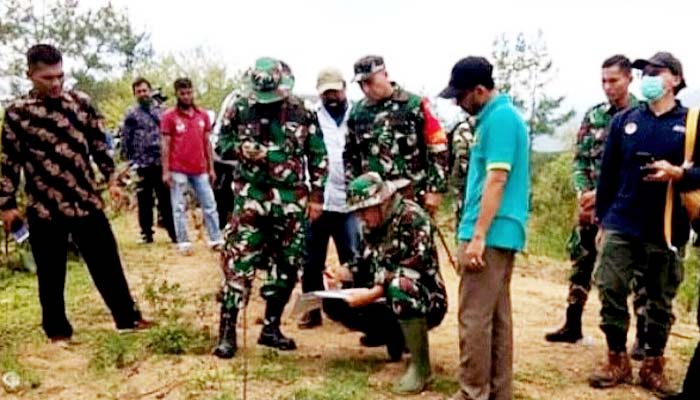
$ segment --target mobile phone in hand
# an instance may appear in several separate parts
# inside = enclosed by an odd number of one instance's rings
[[[653,155],[647,152],[636,152],[635,157],[636,163],[638,164],[640,169],[645,176],[655,171],[647,166],[651,164],[656,161]]]

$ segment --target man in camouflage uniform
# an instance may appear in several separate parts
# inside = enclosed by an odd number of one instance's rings
[[[573,180],[579,201],[578,208],[578,222],[571,235],[567,247],[573,262],[565,324],[561,329],[545,335],[546,341],[574,343],[582,338],[581,317],[591,286],[591,279],[597,255],[595,239],[598,232],[594,214],[595,198],[595,191],[609,123],[617,112],[637,105],[638,101],[627,89],[632,80],[630,60],[621,55],[616,55],[605,60],[602,66],[602,85],[608,100],[593,107],[586,112],[577,136],[575,150]],[[641,340],[644,324],[643,312],[644,297],[642,288],[635,288],[635,308],[637,316],[637,341],[634,346],[633,357],[641,357],[643,346]]]
[[[322,137],[314,114],[305,108],[303,100],[291,94],[294,78],[286,63],[270,58],[259,58],[245,77],[248,87],[226,112],[218,144],[220,153],[224,159],[235,159],[234,176],[234,206],[231,222],[226,230],[226,241],[223,258],[223,266],[226,277],[223,287],[219,343],[214,354],[221,358],[232,358],[236,350],[236,336],[235,327],[238,310],[247,305],[256,268],[266,270],[267,278],[261,288],[261,295],[267,302],[263,329],[257,343],[283,350],[292,350],[296,348],[295,342],[280,332],[280,318],[294,286],[304,251],[304,226],[305,212],[313,222],[322,212],[324,182],[327,165],[326,153]],[[305,181],[307,172],[311,183],[310,191]]]
[[[466,187],[466,182],[468,171],[470,149],[473,139],[473,122],[471,117],[466,121],[462,122],[452,129],[448,135],[448,142],[450,146],[450,159],[449,163],[452,182],[451,186],[455,197],[456,211],[456,224],[458,225],[461,219]]]
[[[437,252],[433,237],[435,226],[431,223],[429,215],[416,203],[396,192],[410,183],[406,180],[384,181],[377,172],[369,172],[353,180],[348,187],[348,205],[363,223],[365,246],[361,264],[351,268],[356,285],[363,287],[352,294],[346,303],[352,308],[364,308],[384,298],[394,317],[398,319],[406,348],[411,352],[411,361],[405,374],[396,385],[395,390],[400,393],[418,393],[424,389],[430,374],[430,368],[427,331],[440,324],[447,310],[447,300],[445,286],[439,270]]]
[[[348,183],[363,173],[371,171],[379,173],[384,180],[407,179],[412,183],[402,191],[408,198],[415,200],[432,214],[438,209],[442,198],[441,194],[447,191],[447,182],[448,158],[447,139],[438,121],[432,114],[427,100],[405,90],[395,83],[389,80],[382,57],[376,56],[367,56],[354,63],[355,78],[366,97],[353,106],[348,122],[348,136],[344,153],[345,170]]]

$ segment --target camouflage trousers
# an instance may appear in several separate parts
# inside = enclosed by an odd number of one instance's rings
[[[570,284],[569,295],[567,300],[569,304],[585,304],[590,290],[594,270],[598,254],[595,241],[598,230],[597,225],[582,226],[578,225],[573,230],[568,242],[567,247],[572,263],[572,269],[570,277]],[[644,288],[641,284],[642,278],[637,270],[635,271],[634,278],[631,283],[631,287],[633,294],[633,303],[636,316],[639,322],[643,325],[644,313],[644,306],[646,303],[646,292]]]
[[[427,320],[429,328],[439,325],[442,321],[447,311],[447,300],[446,291],[444,285],[434,288],[430,288],[419,279],[418,272],[408,269],[402,268],[400,273],[393,277],[385,287],[385,297],[388,305],[398,319],[410,319],[424,316]],[[440,278],[439,282],[443,282]]]
[[[637,280],[639,285],[645,289],[646,300],[643,305],[644,327],[644,338],[647,356],[658,356],[663,354],[671,327],[675,320],[672,310],[672,302],[683,279],[683,271],[682,254],[675,253],[662,244],[649,243],[617,232],[605,232],[599,262],[595,277],[602,306],[601,311],[601,328],[606,335],[610,349],[614,351],[624,351],[630,317],[627,305],[627,300],[633,280]]]
[[[297,272],[303,261],[305,233],[304,226],[307,197],[305,190],[283,189],[261,189],[250,184],[235,182],[234,187],[235,199],[231,221],[225,230],[224,267],[225,278],[222,289],[222,302],[224,307],[240,309],[247,304],[256,270],[266,270],[267,276],[261,288],[261,296],[266,300],[277,300],[283,303],[287,302],[297,280]]]

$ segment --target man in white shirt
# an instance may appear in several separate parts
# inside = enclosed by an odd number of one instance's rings
[[[307,252],[302,279],[302,288],[304,293],[324,289],[323,276],[329,240],[332,236],[340,263],[345,264],[359,256],[360,232],[358,222],[346,206],[346,187],[343,154],[347,132],[347,123],[349,108],[346,96],[346,83],[340,71],[328,67],[318,74],[317,88],[321,101],[316,111],[328,155],[328,174],[325,186],[323,214],[310,225],[307,240]],[[306,329],[314,328],[322,323],[321,310],[314,310],[302,316],[299,322],[299,328]]]

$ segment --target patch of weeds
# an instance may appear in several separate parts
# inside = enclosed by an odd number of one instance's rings
[[[277,351],[273,349],[265,349],[261,355],[260,362],[252,365],[251,376],[253,379],[265,381],[269,380],[284,383],[290,383],[296,380],[302,373],[297,364],[297,360],[293,356],[282,355]]]
[[[213,341],[208,330],[198,329],[184,321],[181,309],[187,302],[182,294],[180,285],[176,283],[172,284],[165,280],[158,283],[154,280],[148,280],[145,286],[144,296],[154,314],[156,319],[161,325],[153,327],[146,332],[146,345],[153,353],[162,355],[199,354],[209,353]]]
[[[430,390],[443,394],[447,395],[451,395],[456,392],[459,388],[459,384],[457,380],[453,378],[444,376],[442,375],[434,374],[432,382],[430,385]]]
[[[214,397],[209,400],[235,400],[235,398],[232,394],[226,393],[222,393],[224,394],[219,394],[215,397]]]
[[[686,360],[690,360],[692,357],[695,351],[697,345],[694,341],[693,343],[687,343],[682,346],[678,347],[677,351],[679,352],[680,357]]]
[[[233,376],[217,368],[218,369],[208,370],[203,373],[195,375],[189,379],[188,386],[191,392],[201,393],[215,390],[219,391],[223,390],[224,383],[233,380]]]
[[[514,400],[542,400],[542,399],[530,396],[530,395],[525,393],[521,393],[516,389],[514,395]]]
[[[145,355],[142,350],[138,336],[128,334],[124,335],[110,332],[97,338],[89,365],[92,370],[98,372],[102,372],[110,370],[114,368],[120,369],[129,366],[142,359]]]
[[[303,388],[295,391],[291,394],[282,398],[282,400],[332,400],[327,393],[323,393],[321,389],[313,389]]]
[[[379,359],[333,359],[326,362],[325,376],[322,384],[314,387],[298,389],[285,398],[288,400],[349,400],[361,398],[368,398],[371,393],[371,389],[369,379],[370,374],[380,369],[384,362]]]
[[[15,372],[19,377],[21,382],[18,391],[21,392],[38,388],[41,384],[41,378],[37,372],[30,369],[21,364],[18,359],[14,350],[3,348],[0,354],[0,376],[8,372]]]
[[[526,365],[514,373],[514,381],[534,385],[541,387],[555,390],[564,388],[571,383],[561,371],[554,367],[549,365]]]
[[[153,280],[148,280],[145,285],[144,297],[153,311],[156,318],[160,321],[165,321],[168,323],[178,322],[182,317],[181,309],[186,303],[181,291],[179,283],[169,284],[167,280],[162,280],[159,285]]]
[[[167,324],[149,329],[146,334],[146,342],[147,346],[153,353],[161,355],[170,355],[193,354],[201,355],[209,352],[212,345],[212,339],[207,331],[198,330],[191,328],[179,323],[167,323]]]

